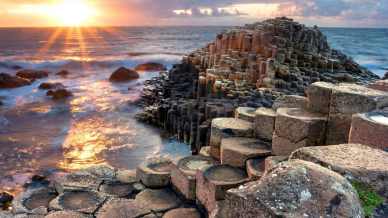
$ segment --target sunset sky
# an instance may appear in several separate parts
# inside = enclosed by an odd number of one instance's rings
[[[288,16],[309,25],[317,24],[321,26],[375,27],[388,27],[388,0],[267,0],[0,0],[0,26],[6,27],[23,26],[66,26],[70,25],[117,26],[170,25],[239,25],[277,16]]]

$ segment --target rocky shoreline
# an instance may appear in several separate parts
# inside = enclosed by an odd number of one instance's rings
[[[184,216],[188,218],[206,217],[219,218],[316,217],[388,217],[388,91],[388,82],[377,77],[341,53],[330,48],[325,37],[316,27],[311,29],[286,18],[277,18],[231,30],[217,36],[216,41],[184,58],[181,64],[176,65],[168,72],[161,72],[160,76],[146,82],[141,101],[144,111],[137,116],[141,120],[159,126],[191,146],[193,155],[174,161],[161,157],[152,158],[137,167],[136,172],[116,169],[106,165],[94,167],[70,174],[53,181],[38,178],[21,194],[14,199],[9,212],[0,212],[0,217],[154,217],[172,218]]]

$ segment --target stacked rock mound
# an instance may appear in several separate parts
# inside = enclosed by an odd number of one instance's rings
[[[311,84],[318,81],[322,81],[334,83],[345,82],[352,82],[363,84],[376,80],[377,76],[362,67],[340,52],[330,48],[325,36],[316,27],[310,28],[286,18],[278,18],[238,28],[234,28],[218,35],[215,41],[183,58],[182,63],[173,67],[168,73],[164,72],[158,77],[146,82],[142,102],[145,110],[137,117],[141,120],[160,126],[192,146],[193,152],[199,152],[200,148],[209,144],[210,134],[210,125],[213,118],[231,116],[237,107],[272,107],[275,99],[284,94],[304,95],[305,89]]]

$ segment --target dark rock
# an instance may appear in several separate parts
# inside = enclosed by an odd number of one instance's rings
[[[66,70],[62,70],[58,72],[57,71],[56,75],[64,77],[68,76],[70,73],[70,72]]]
[[[30,85],[31,83],[29,80],[15,76],[12,76],[8,74],[2,73],[0,73],[0,89],[3,88],[15,88],[23,86]]]
[[[131,80],[138,79],[139,78],[139,74],[136,71],[122,67],[121,67],[115,71],[111,76],[109,80],[112,82],[123,82]]]
[[[168,69],[163,65],[163,64],[151,62],[147,62],[149,63],[145,63],[137,65],[135,68],[136,71],[164,71]]]
[[[10,194],[6,192],[2,192],[1,194],[0,192],[0,211],[1,209],[5,210],[9,209],[9,208],[11,205],[13,198],[14,197]]]
[[[69,91],[65,89],[57,89],[53,90],[49,90],[46,94],[47,96],[51,96],[54,100],[58,100],[67,98],[72,96],[72,93]]]
[[[35,70],[21,70],[16,73],[16,76],[30,80],[31,81],[35,81],[33,80],[44,78],[49,76],[49,72],[45,71]]]
[[[66,87],[63,84],[59,83],[42,83],[39,87],[39,89],[49,90],[54,89],[63,89]]]
[[[388,72],[386,72],[382,79],[384,80],[388,80]]]

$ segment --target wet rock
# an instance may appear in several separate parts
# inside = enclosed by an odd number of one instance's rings
[[[58,193],[62,193],[69,190],[98,190],[99,186],[103,182],[103,178],[100,178],[91,174],[87,172],[76,172],[64,176],[54,181],[54,185]]]
[[[10,208],[8,207],[10,207],[14,197],[10,194],[6,192],[1,192],[0,195],[0,211],[1,209],[6,210]]]
[[[289,155],[293,151],[301,147],[323,145],[325,141],[326,129],[326,124],[327,120],[326,116],[319,114],[308,112],[301,109],[295,108],[280,108],[277,112],[277,116],[275,126],[275,131],[272,142],[272,151],[274,155]]]
[[[40,84],[39,89],[49,90],[54,89],[63,89],[66,87],[62,84],[60,83],[41,83],[41,86]]]
[[[241,217],[252,218],[287,217],[364,217],[363,211],[358,198],[356,191],[348,181],[340,175],[316,164],[299,160],[294,160],[279,164],[261,179],[261,180],[245,184],[237,189],[232,189],[227,192],[225,201],[222,205],[218,212],[218,217],[229,218]]]
[[[273,109],[261,107],[262,108],[258,108],[255,112],[254,131],[254,133],[255,137],[261,139],[268,141],[272,141],[272,138],[275,127],[276,112]]]
[[[0,73],[0,89],[9,88],[15,88],[29,85],[32,83],[28,80],[20,77],[15,76],[12,76],[8,74],[2,73]]]
[[[106,200],[106,196],[105,196],[100,193],[89,191],[73,190],[75,191],[68,191],[61,194],[56,198],[50,202],[50,209],[55,210],[69,210],[77,212],[89,214],[93,214],[104,202]]]
[[[168,189],[146,189],[137,195],[135,199],[136,203],[143,206],[149,210],[149,211],[158,212],[164,212],[179,207],[181,203],[179,199],[174,192]]]
[[[234,138],[228,138],[222,139],[221,144],[221,163],[232,166],[237,167],[245,168],[247,160],[252,158],[261,157],[266,157],[271,155],[271,146],[265,142],[252,138],[232,137]]]
[[[21,214],[25,213],[37,215],[45,215],[48,213],[49,203],[52,200],[57,196],[57,194],[53,189],[49,188],[39,188],[37,189],[30,189],[24,192],[20,195],[16,197],[12,204],[12,212],[15,214]]]
[[[45,216],[45,218],[92,218],[92,216],[81,213],[70,211],[58,211],[56,212],[52,212]]]
[[[223,138],[234,137],[249,137],[253,136],[253,124],[244,120],[232,118],[217,118],[212,121],[210,141],[211,151],[211,156],[219,160],[220,156],[220,151],[221,141]]]
[[[137,65],[135,68],[136,71],[164,71],[168,69],[163,65],[163,64],[151,62],[147,62],[149,63],[145,63]]]
[[[157,188],[164,187],[170,184],[170,180],[171,176],[170,175],[173,164],[171,160],[164,158],[151,158],[138,166],[136,172],[136,177],[147,187],[153,188]]]
[[[95,165],[82,170],[79,172],[82,173],[89,174],[96,177],[100,179],[111,180],[115,180],[117,174],[116,169],[115,170],[112,166],[105,164],[101,164],[99,165]]]
[[[121,67],[115,71],[110,77],[109,80],[112,82],[123,82],[131,80],[137,79],[140,77],[138,73],[136,71],[122,67]]]
[[[171,210],[164,214],[163,218],[201,218],[201,214],[199,213],[197,209],[193,208],[181,208],[177,209]]]
[[[347,178],[351,180],[357,180],[372,187],[381,195],[388,199],[388,183],[387,185],[388,177],[388,153],[378,149],[371,148],[368,146],[356,144],[344,144],[340,145],[315,147],[308,147],[297,150],[291,155],[290,159],[301,159],[319,164],[345,176]]]
[[[387,137],[388,129],[388,111],[376,111],[368,113],[362,114],[357,114],[353,115],[352,120],[351,128],[349,138],[349,143],[362,144],[388,151],[388,141]]]
[[[138,203],[134,200],[124,199],[111,199],[100,208],[96,215],[97,218],[111,218],[138,217],[142,217],[150,213],[150,210]]]
[[[73,94],[69,91],[65,89],[61,88],[58,89],[50,90],[46,93],[46,95],[51,97],[55,100],[59,100],[68,98],[69,97],[73,96]]]
[[[56,73],[56,75],[63,77],[65,77],[69,75],[70,73],[70,72],[66,70],[62,70]]]
[[[197,155],[198,156],[191,156],[180,159],[177,164],[173,169],[171,173],[171,181],[174,188],[176,190],[184,196],[188,200],[194,201],[196,198],[196,175],[197,171],[203,171],[207,168],[215,164],[214,158]]]
[[[27,79],[31,81],[35,81],[33,80],[44,78],[49,76],[49,72],[45,71],[37,70],[30,70],[26,69],[28,70],[22,70],[17,72],[16,75],[17,76],[22,78]]]
[[[217,165],[209,168],[204,172],[197,172],[196,176],[197,180],[196,196],[199,204],[205,208],[209,214],[216,208],[217,201],[221,201],[225,199],[225,194],[228,189],[234,188],[248,181],[248,177],[245,171],[238,168],[226,165]]]

